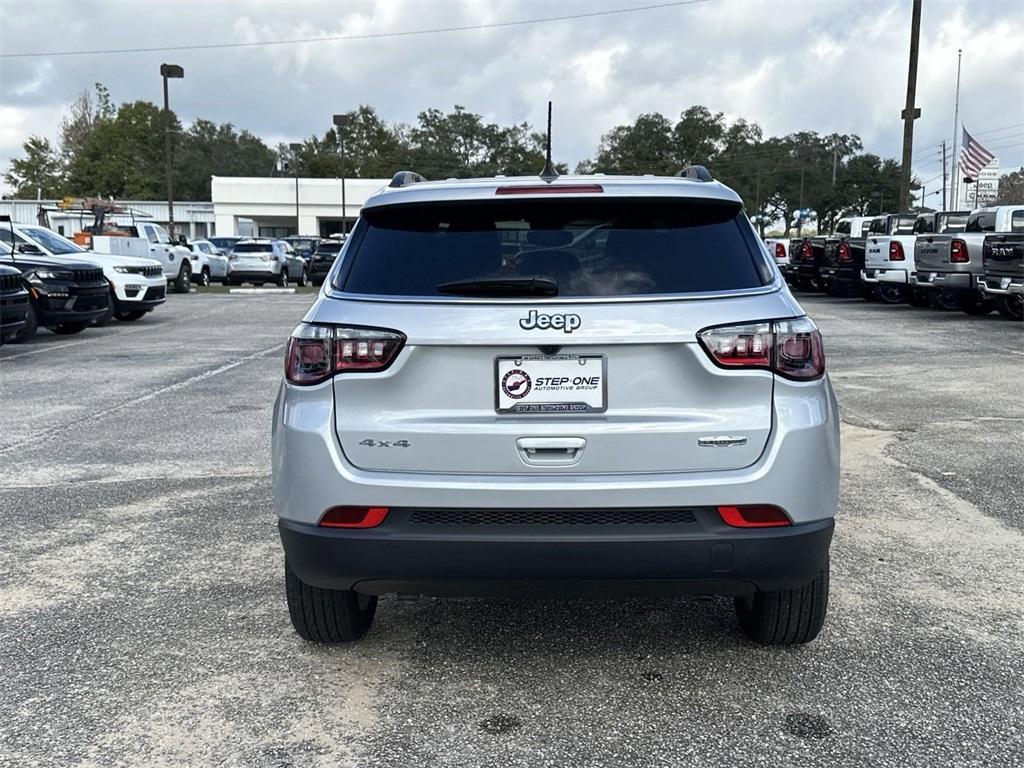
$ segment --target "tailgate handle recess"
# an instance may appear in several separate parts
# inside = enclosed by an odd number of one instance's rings
[[[541,437],[539,438],[519,438],[516,444],[523,461],[532,465],[571,465],[577,463],[581,457],[586,442],[584,438],[562,437]]]

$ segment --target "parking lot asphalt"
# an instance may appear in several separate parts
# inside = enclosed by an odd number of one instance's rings
[[[290,630],[283,590],[283,562],[272,515],[269,452],[270,413],[282,366],[283,342],[313,297],[302,295],[178,295],[149,317],[67,338],[42,332],[32,344],[0,348],[0,681],[0,766],[198,765],[239,766],[1007,766],[1024,764],[1024,573],[1020,566],[1024,531],[1024,351],[1021,328],[1007,321],[806,295],[798,297],[822,329],[843,418],[843,485],[833,555],[830,615],[819,640],[800,649],[766,650],[742,640],[727,599],[581,601],[381,599],[374,628],[360,644],[336,648],[306,645]]]

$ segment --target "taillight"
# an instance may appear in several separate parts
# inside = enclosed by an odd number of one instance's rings
[[[965,241],[958,239],[952,239],[950,246],[950,263],[967,263],[969,260],[968,250]]]
[[[354,372],[370,372],[383,370],[391,364],[404,344],[405,338],[402,334],[386,330],[300,324],[293,333],[289,341],[285,369],[286,378],[293,383],[303,385],[317,384],[331,378],[335,373]]]
[[[714,363],[725,369],[765,369],[789,379],[808,380],[820,377],[826,368],[821,335],[809,317],[802,317],[798,319],[704,329],[698,333],[698,340]]]
[[[808,241],[803,241],[800,247],[800,255],[802,259],[809,259],[813,257],[812,249]]]
[[[389,511],[388,507],[365,507],[339,506],[326,511],[319,521],[319,526],[334,528],[371,528],[380,525],[386,517]]]
[[[495,192],[496,195],[541,194],[580,194],[603,193],[603,186],[599,184],[549,184],[545,185],[511,185],[498,187]]]
[[[904,251],[901,243],[897,241],[890,241],[889,250],[889,261],[905,261],[905,256]]]
[[[767,505],[744,505],[742,506],[717,506],[717,511],[722,520],[729,526],[744,528],[789,526],[791,522],[785,512],[778,507]]]
[[[843,242],[838,245],[838,260],[842,262],[847,262],[852,260],[852,257],[850,249],[847,243]]]
[[[775,243],[775,258],[778,260],[782,260],[786,259],[787,255],[785,246],[781,243]]]

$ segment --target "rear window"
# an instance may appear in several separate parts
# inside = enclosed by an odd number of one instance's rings
[[[268,243],[239,243],[234,246],[233,251],[235,254],[246,253],[267,253],[272,252],[272,245]]]
[[[691,293],[756,288],[771,282],[773,272],[738,203],[653,198],[530,200],[463,202],[364,209],[341,273],[336,277],[337,287],[349,293],[403,296],[448,296],[438,291],[439,284],[471,279],[545,275],[558,283],[558,297],[592,297]]]
[[[1011,215],[1011,225],[1010,230],[1015,233],[1024,232],[1024,210],[1013,211]]]
[[[318,245],[315,252],[316,254],[337,255],[344,244],[340,242],[331,242],[327,243],[322,243]]]
[[[970,214],[965,226],[965,232],[995,232],[995,213],[983,211]]]

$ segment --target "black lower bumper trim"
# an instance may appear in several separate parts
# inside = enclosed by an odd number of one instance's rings
[[[313,586],[378,594],[401,592],[446,596],[469,595],[603,595],[618,596],[699,593],[730,595],[798,587],[811,581],[825,566],[834,525],[831,519],[781,528],[737,529],[722,524],[713,510],[696,510],[696,523],[677,525],[593,526],[419,526],[410,524],[412,510],[392,510],[384,524],[374,529],[330,529],[281,520],[279,529],[288,562],[301,580]]]

